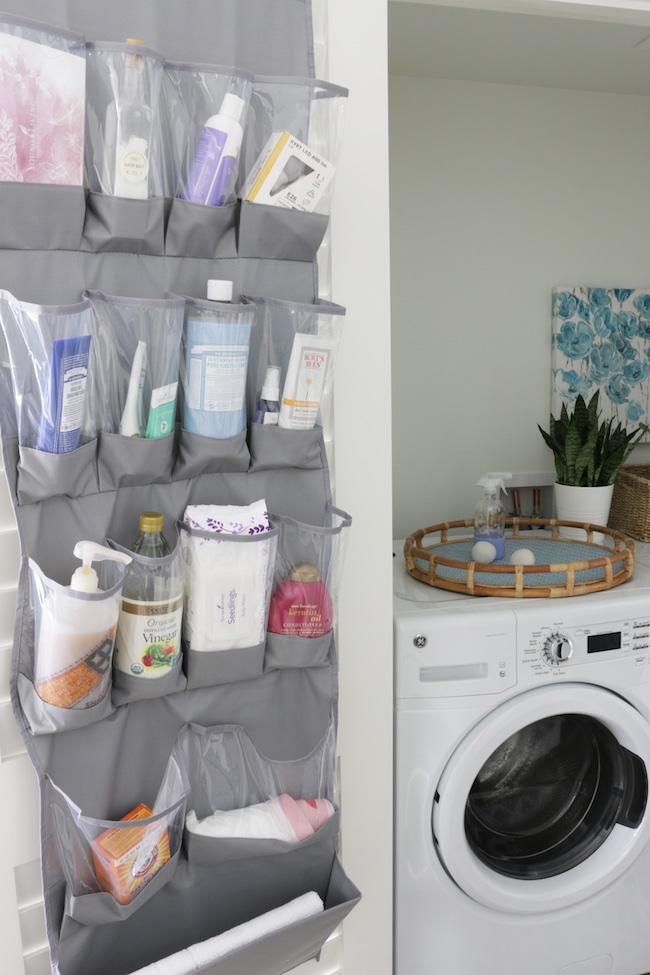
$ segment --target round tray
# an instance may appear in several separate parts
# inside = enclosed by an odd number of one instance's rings
[[[635,549],[633,540],[621,532],[602,526],[550,519],[528,518],[508,518],[506,522],[506,544],[504,560],[488,564],[471,561],[472,535],[449,538],[449,531],[465,528],[473,529],[473,520],[465,520],[443,523],[416,531],[405,540],[404,550],[407,570],[414,578],[435,587],[476,596],[531,597],[559,597],[583,595],[615,587],[630,578],[634,569]],[[534,565],[511,565],[507,559],[519,548],[527,548],[534,552],[536,561]],[[565,526],[584,530],[585,540],[559,537],[559,528]],[[437,541],[423,543],[427,536],[439,536]],[[603,536],[603,544],[594,540],[596,532]],[[533,528],[533,533],[520,534],[523,528]]]

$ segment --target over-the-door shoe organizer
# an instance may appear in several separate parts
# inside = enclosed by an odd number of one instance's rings
[[[312,957],[361,896],[337,860],[339,816],[335,779],[338,683],[331,605],[324,605],[320,630],[311,637],[271,631],[267,592],[261,629],[230,647],[190,627],[180,657],[163,677],[147,681],[114,668],[101,697],[86,708],[74,708],[36,689],[35,646],[39,631],[38,593],[71,581],[74,543],[85,538],[123,551],[133,542],[140,511],[157,510],[164,514],[166,536],[188,560],[209,537],[184,519],[187,506],[267,504],[269,523],[264,536],[229,540],[233,560],[246,566],[263,545],[269,593],[279,586],[297,558],[317,565],[334,608],[349,516],[333,505],[322,429],[283,429],[251,422],[265,369],[285,353],[297,332],[325,332],[336,349],[345,309],[319,299],[316,253],[327,227],[329,205],[305,212],[230,198],[217,207],[182,199],[188,150],[213,102],[235,88],[248,101],[241,167],[250,167],[272,133],[285,130],[336,162],[345,89],[315,80],[310,0],[197,0],[190,15],[179,0],[115,0],[111,4],[74,0],[7,0],[5,12],[75,34],[87,57],[85,187],[0,181],[0,426],[4,464],[18,524],[21,554],[11,686],[15,716],[40,781],[42,856],[46,923],[54,975],[199,972],[203,975],[279,975]],[[218,439],[197,432],[183,415],[185,347],[188,307],[202,316],[210,278],[230,279],[235,297],[229,313],[251,325],[245,420],[240,430]],[[94,156],[101,135],[108,84],[131,49],[124,38],[143,37],[159,104],[151,197],[139,200],[114,197]],[[86,392],[91,403],[78,447],[67,453],[48,453],[33,422],[40,403],[29,380],[40,337],[55,337],[80,315],[94,339]],[[129,362],[140,339],[148,343],[153,384],[179,383],[176,423],[154,439],[121,436],[118,421]],[[99,876],[98,844],[131,835],[154,837],[165,865],[126,898]],[[233,818],[270,817],[280,825],[277,837],[228,832]],[[115,563],[100,581],[108,600],[120,592],[123,569]],[[139,804],[147,806],[136,826],[121,819]],[[312,891],[322,900],[323,910],[302,910]]]

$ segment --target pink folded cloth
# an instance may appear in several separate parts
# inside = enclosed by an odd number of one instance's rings
[[[186,816],[186,826],[190,832],[213,837],[268,838],[292,842],[300,842],[310,836],[326,822],[334,812],[333,804],[324,799],[295,800],[286,793],[265,802],[242,808],[224,811],[217,810],[199,822],[193,809]]]

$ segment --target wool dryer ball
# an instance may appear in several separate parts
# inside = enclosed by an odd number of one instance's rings
[[[491,563],[496,559],[497,553],[497,549],[492,543],[485,541],[478,541],[472,546],[471,553],[471,557],[473,561],[481,563]]]
[[[513,552],[510,558],[511,565],[531,565],[535,564],[535,555],[530,549],[522,548]]]

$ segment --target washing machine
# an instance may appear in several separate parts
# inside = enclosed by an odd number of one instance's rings
[[[644,975],[650,971],[650,548],[639,544],[634,576],[617,588],[580,597],[524,600],[467,596],[428,587],[407,574],[400,543],[395,544],[394,616],[395,701],[395,975]]]

